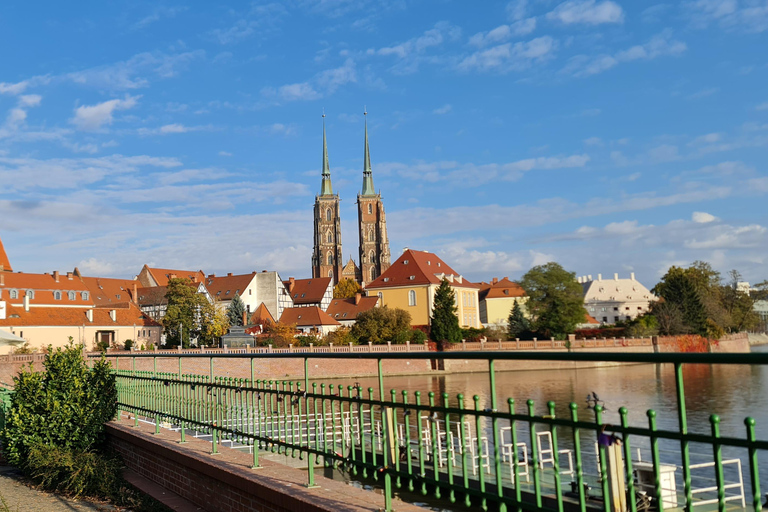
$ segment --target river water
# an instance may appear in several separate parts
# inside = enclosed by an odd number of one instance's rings
[[[628,366],[574,370],[498,372],[496,378],[499,409],[506,411],[506,398],[514,398],[518,413],[527,413],[526,400],[534,399],[536,416],[547,414],[546,403],[551,400],[556,403],[556,417],[570,418],[569,404],[574,401],[579,407],[580,420],[594,420],[594,412],[587,408],[586,396],[594,392],[605,405],[604,422],[619,424],[618,409],[623,406],[629,410],[628,420],[631,426],[648,427],[647,410],[655,409],[659,429],[678,430],[676,391],[673,366],[668,364],[644,364]],[[721,436],[742,438],[746,436],[745,417],[750,416],[757,421],[757,439],[768,440],[768,367],[736,365],[684,365],[683,370],[689,432],[711,434],[710,414],[718,414],[721,419]],[[412,404],[414,391],[422,391],[422,403],[427,403],[426,393],[433,391],[439,405],[441,393],[448,393],[451,405],[456,406],[456,395],[464,394],[466,407],[473,407],[472,396],[480,396],[481,410],[490,407],[490,388],[488,374],[482,373],[434,376],[426,375],[402,376],[385,376],[384,386],[387,397],[390,389],[397,389],[397,400],[402,401],[401,390],[407,390]],[[741,459],[745,491],[750,496],[746,449],[723,447],[723,459]],[[673,464],[680,464],[680,443],[661,441],[661,460]],[[596,461],[591,447],[594,443],[594,433],[582,445],[585,473],[597,474]],[[712,462],[712,445],[698,445],[691,443],[691,463]],[[633,450],[640,449],[642,460],[650,460],[649,439],[633,436]],[[759,463],[763,490],[768,489],[768,453],[761,453]],[[561,448],[573,448],[569,429],[561,428],[558,432]],[[726,482],[739,481],[736,464],[725,467]],[[356,379],[364,388],[373,387],[378,395],[378,382],[376,378]],[[705,486],[714,478],[714,470],[710,468],[698,485]],[[753,352],[768,352],[768,346],[753,347]],[[526,440],[526,424],[521,424],[521,438]]]

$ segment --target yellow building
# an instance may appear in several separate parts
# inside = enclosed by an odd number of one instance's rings
[[[479,307],[480,319],[483,324],[487,326],[506,326],[508,322],[508,318],[515,302],[518,302],[525,313],[525,303],[528,298],[520,285],[505,277],[501,279],[495,278],[489,283],[484,282],[480,284],[479,297]]]
[[[379,305],[402,309],[411,313],[411,326],[426,326],[430,325],[435,293],[443,278],[448,280],[456,296],[457,316],[462,327],[481,327],[479,311],[478,286],[464,278],[433,253],[407,249],[384,273],[366,286],[366,292],[368,296],[378,295]]]

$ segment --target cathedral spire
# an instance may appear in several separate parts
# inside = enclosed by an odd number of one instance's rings
[[[324,112],[322,116],[323,120],[323,150],[322,173],[321,195],[333,195],[330,173],[327,145],[325,123],[325,116]]]
[[[362,196],[370,196],[375,195],[375,190],[374,190],[370,160],[367,126],[367,111],[364,111],[365,123],[365,135],[364,158],[364,170],[363,177]]]

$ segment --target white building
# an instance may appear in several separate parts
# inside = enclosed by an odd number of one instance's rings
[[[274,318],[280,318],[285,308],[293,307],[293,302],[277,272],[264,270],[260,273],[254,272],[250,274],[234,275],[230,273],[225,276],[217,276],[213,274],[206,277],[204,283],[218,308],[226,309],[236,294],[242,299],[249,317],[263,303]]]
[[[629,279],[620,279],[617,272],[612,279],[603,279],[601,274],[597,275],[597,280],[593,280],[591,275],[579,277],[578,282],[583,286],[584,302],[587,313],[602,324],[614,324],[619,321],[627,321],[642,315],[648,311],[651,302],[657,299],[646,287],[635,279],[635,274],[631,273]]]

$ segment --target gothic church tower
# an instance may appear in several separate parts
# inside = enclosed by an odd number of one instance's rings
[[[321,192],[316,198],[314,209],[314,247],[312,259],[312,278],[327,277],[332,277],[334,285],[338,283],[342,273],[342,249],[339,204],[340,200],[338,195],[333,193],[331,181],[327,147],[324,114],[323,115],[323,151]]]
[[[358,211],[359,246],[360,266],[363,285],[370,283],[390,267],[390,253],[387,233],[385,212],[380,194],[375,193],[371,169],[367,129],[367,112],[365,112],[366,119],[365,126],[364,169],[362,191],[357,197]]]

